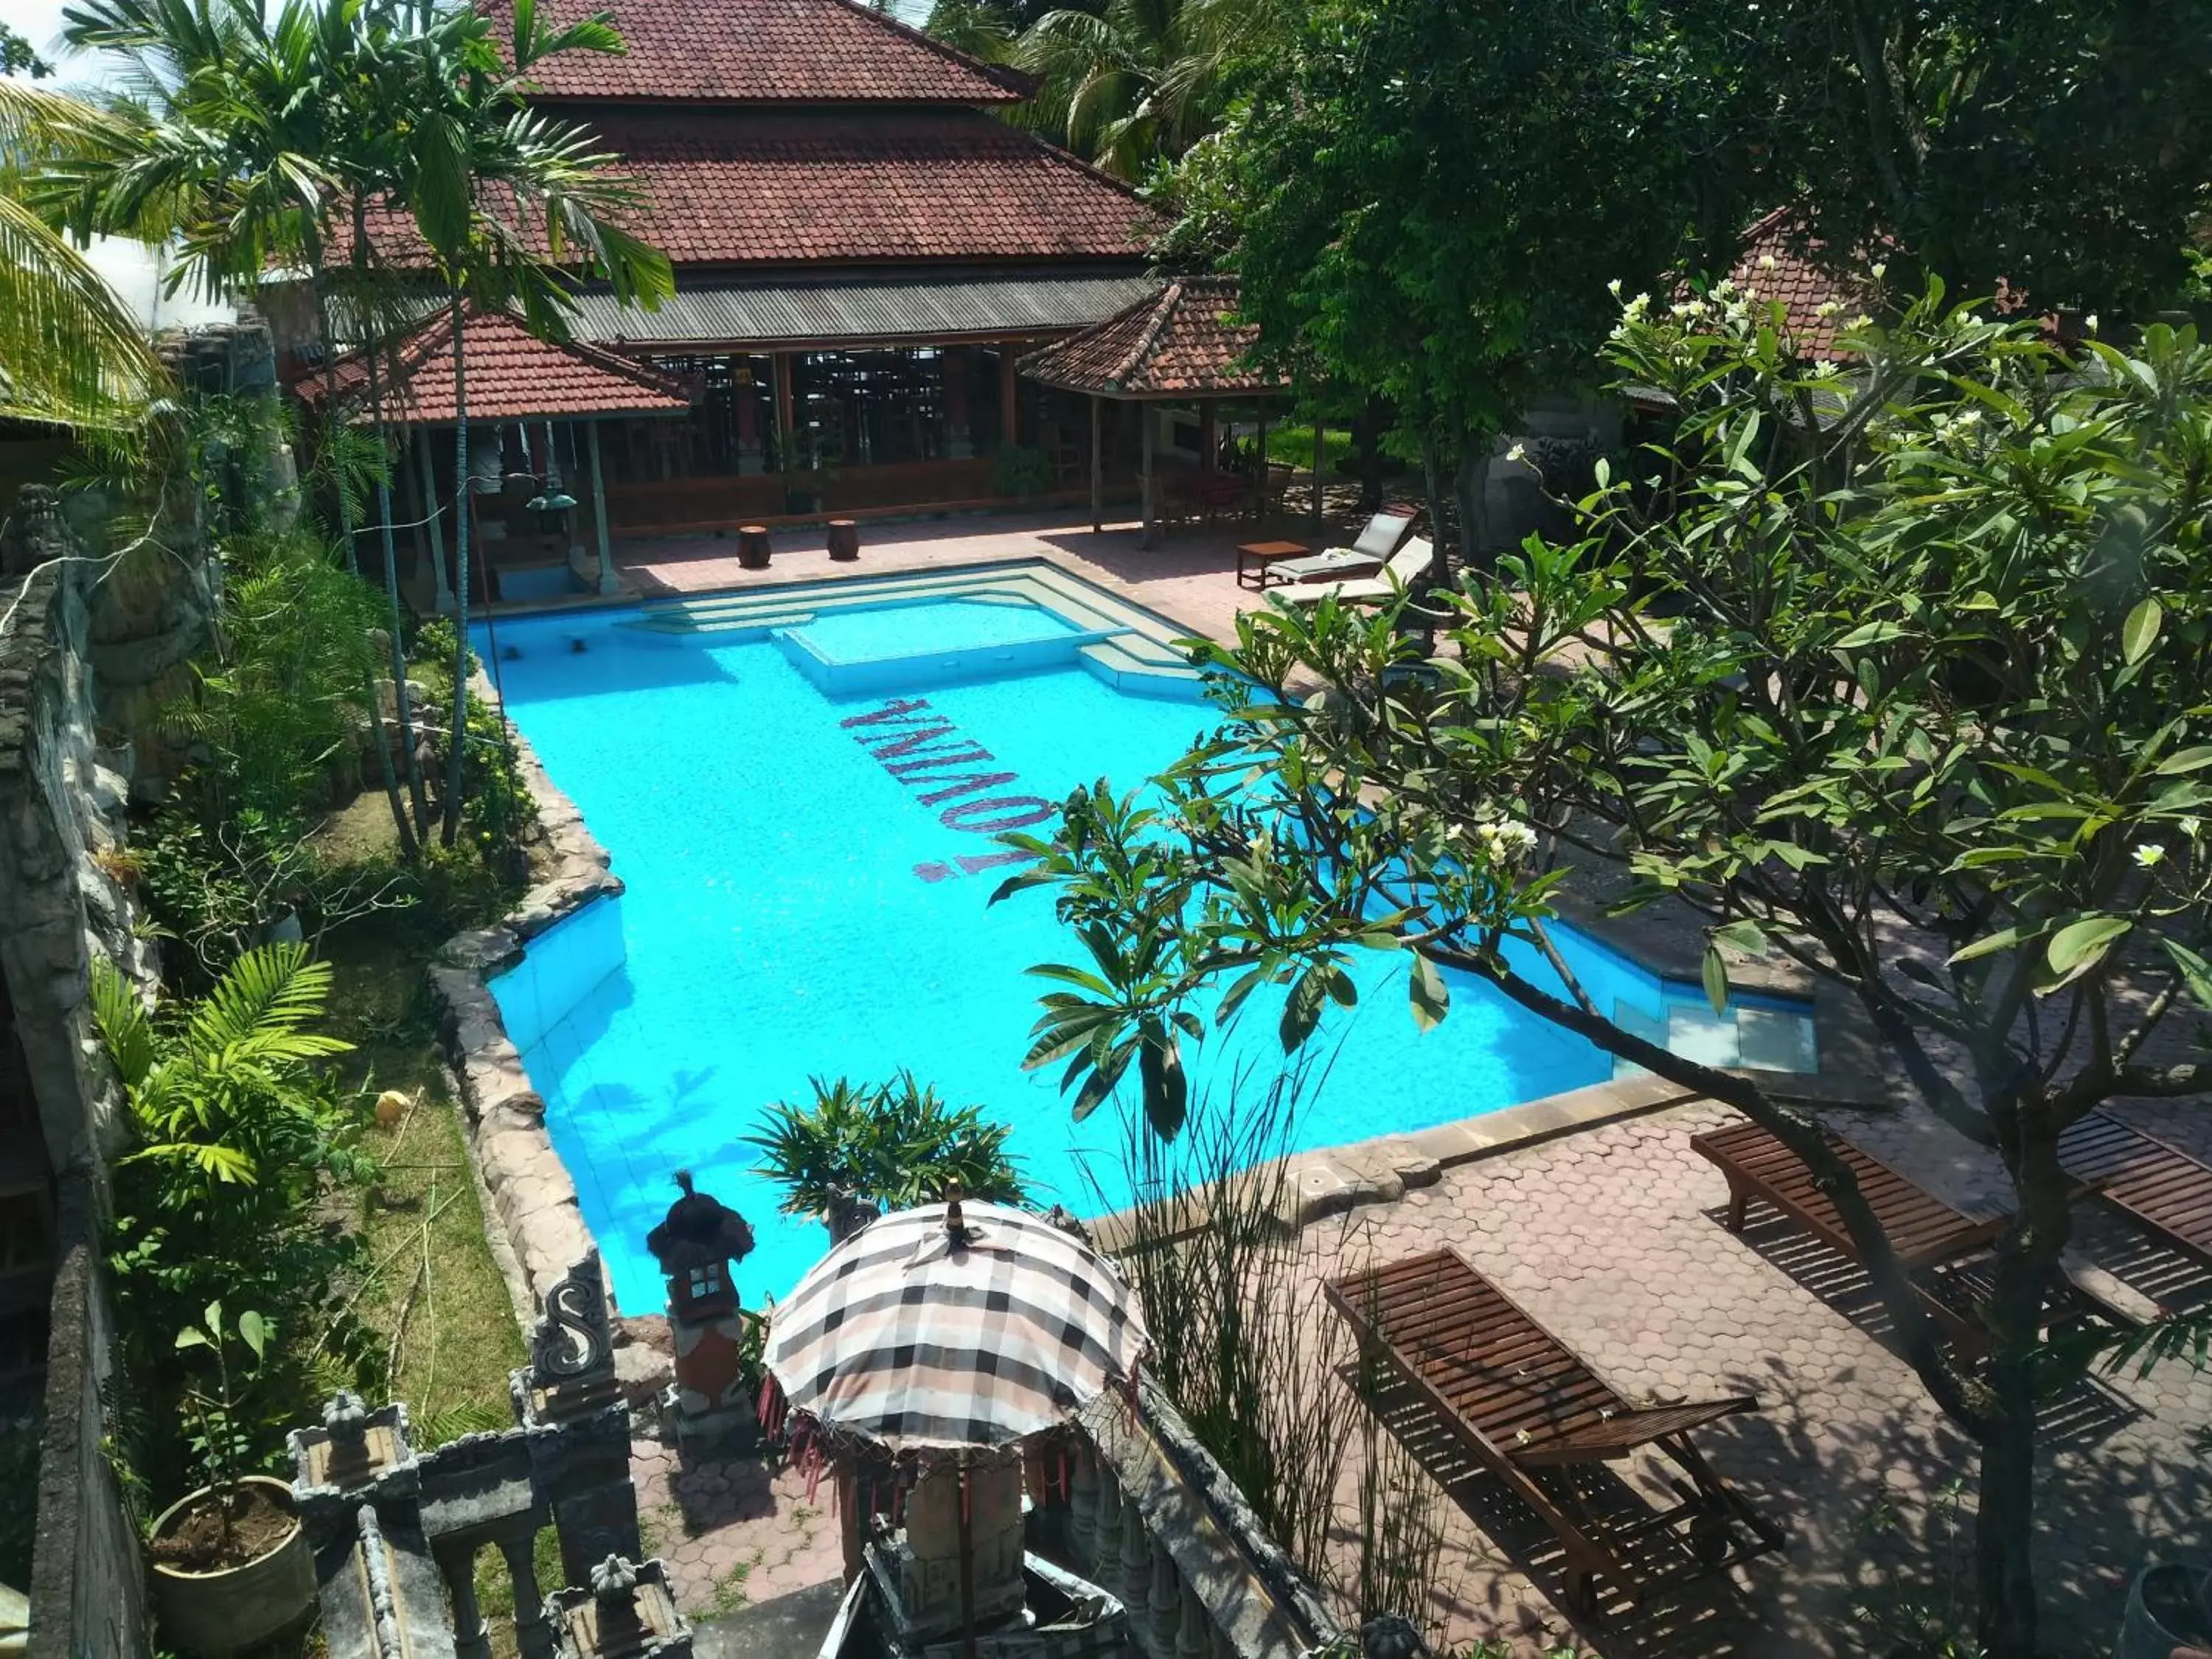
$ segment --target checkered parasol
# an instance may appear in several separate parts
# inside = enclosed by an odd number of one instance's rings
[[[1084,1243],[1041,1218],[1002,1206],[973,1203],[930,1206],[881,1218],[830,1252],[772,1312],[766,1361],[791,1410],[808,1415],[830,1436],[861,1435],[896,1454],[933,1447],[1001,1446],[1063,1423],[1076,1408],[1133,1376],[1146,1340],[1135,1296],[1114,1267]]]

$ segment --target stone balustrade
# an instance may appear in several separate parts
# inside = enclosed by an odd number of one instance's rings
[[[1146,1659],[1297,1659],[1344,1641],[1346,1634],[1320,1597],[1270,1538],[1235,1487],[1163,1394],[1147,1382],[1131,1399],[1116,1394],[1096,1401],[1080,1415],[1085,1451],[1071,1461],[1064,1501],[1054,1495],[1042,1520],[1079,1571],[1124,1602],[1131,1638]]]

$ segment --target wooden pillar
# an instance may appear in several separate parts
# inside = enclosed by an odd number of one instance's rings
[[[434,459],[427,429],[416,428],[417,459],[422,480],[422,492],[427,501],[426,511],[435,585],[435,608],[440,614],[453,614],[457,606],[447,563],[442,515],[445,507],[437,488]],[[457,488],[457,498],[462,510],[465,510],[465,480],[459,480]]]
[[[1212,399],[1205,399],[1200,401],[1200,471],[1206,472],[1215,470],[1218,456],[1218,404]]]
[[[798,467],[794,408],[793,368],[792,353],[772,353],[771,362],[779,457],[782,471],[789,472]]]
[[[1325,452],[1325,429],[1320,416],[1316,415],[1313,428],[1314,447],[1312,459],[1311,513],[1316,526],[1322,520],[1324,514],[1323,491],[1323,458]]]
[[[1152,407],[1140,401],[1137,405],[1142,424],[1140,475],[1140,548],[1150,548],[1154,544],[1154,491],[1153,471],[1154,443]]]
[[[605,500],[599,422],[595,419],[586,422],[592,495],[597,540],[599,592],[604,595],[616,594],[622,590],[613,563],[608,511]]]
[[[1102,398],[1094,392],[1090,398],[1091,455],[1090,475],[1091,513],[1094,532],[1103,532]]]
[[[1013,445],[1019,442],[1016,365],[1019,348],[1010,341],[1002,346],[1000,360],[1001,445]]]
[[[1270,405],[1263,397],[1258,403],[1258,432],[1254,483],[1254,514],[1255,524],[1265,518],[1268,500],[1268,487],[1271,476],[1267,445]]]

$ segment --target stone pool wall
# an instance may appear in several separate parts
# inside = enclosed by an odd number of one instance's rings
[[[459,1085],[471,1151],[488,1199],[487,1216],[510,1251],[509,1284],[520,1313],[537,1309],[573,1262],[598,1247],[583,1218],[573,1179],[553,1146],[544,1122],[544,1100],[532,1084],[489,983],[520,961],[528,942],[598,898],[620,895],[623,884],[609,871],[610,855],[591,834],[575,805],[552,782],[524,737],[509,720],[507,725],[526,788],[535,804],[543,839],[538,865],[544,873],[511,914],[496,926],[463,932],[447,942],[428,972],[441,1011],[441,1037]],[[480,673],[471,695],[496,708],[497,696]]]

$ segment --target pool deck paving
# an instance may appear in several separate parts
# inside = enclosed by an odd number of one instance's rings
[[[1751,1391],[1762,1409],[1699,1430],[1697,1440],[1718,1470],[1790,1534],[1784,1551],[1601,1631],[1577,1631],[1558,1606],[1553,1554],[1460,1456],[1424,1447],[1423,1506],[1443,1540],[1429,1619],[1454,1642],[1497,1636],[1533,1656],[1568,1638],[1604,1655],[1840,1655],[1878,1650],[1852,1607],[1882,1591],[1884,1561],[1904,1561],[1895,1583],[1921,1583],[1943,1544],[1946,1488],[1971,1474],[1970,1449],[1889,1346],[1862,1275],[1785,1224],[1757,1218],[1741,1237],[1724,1229],[1725,1181],[1687,1146],[1690,1134],[1727,1120],[1726,1109],[1702,1101],[1659,1109],[1443,1169],[1433,1183],[1307,1228],[1305,1269],[1314,1279],[1442,1247],[1458,1249],[1636,1402]],[[2115,1631],[2131,1573],[2159,1553],[2200,1558],[2212,1549],[2212,1474],[2190,1442],[2212,1425],[2212,1378],[2172,1364],[2140,1379],[2130,1372],[2081,1387],[2053,1409],[2039,1544],[2052,1650],[2088,1653]],[[634,1465],[641,1500],[688,1608],[705,1615],[830,1581],[840,1571],[828,1484],[809,1502],[803,1477],[746,1462],[682,1467],[669,1450],[641,1443]],[[1988,1157],[1940,1125],[1908,1115],[1853,1114],[1830,1120],[1875,1152],[1966,1209],[1988,1211],[2002,1188]],[[2083,1210],[2081,1249],[2121,1277],[2180,1300],[2212,1289],[2123,1229]],[[2202,1155],[2212,1156],[2212,1122],[2167,1109],[2145,1119]],[[1348,1453],[1339,1492],[1350,1509],[1359,1471]],[[1651,1471],[1634,1462],[1623,1473],[1648,1489]]]
[[[1425,1502],[1443,1539],[1429,1620],[1452,1642],[1493,1635],[1532,1656],[1565,1638],[1603,1655],[1854,1655],[1888,1645],[1853,1609],[1893,1591],[1935,1600],[1930,1563],[1950,1557],[1960,1596],[1972,1569],[1963,1539],[1946,1546],[1947,1516],[1972,1510],[1972,1450],[1891,1347],[1863,1275],[1771,1216],[1732,1235],[1722,1224],[1726,1182],[1688,1146],[1689,1135],[1727,1120],[1725,1109],[1650,1089],[1606,1085],[1610,1104],[1540,1103],[1517,1140],[1468,1119],[1389,1154],[1419,1176],[1375,1182],[1356,1207],[1307,1225],[1304,1268],[1313,1279],[1432,1249],[1457,1249],[1633,1401],[1754,1392],[1762,1409],[1703,1428],[1696,1438],[1717,1468],[1790,1534],[1784,1551],[1601,1631],[1576,1632],[1559,1607],[1552,1553],[1461,1459],[1425,1445]],[[2055,1404],[2048,1427],[2039,1548],[2048,1643],[2056,1652],[2107,1651],[2133,1571],[2153,1557],[2212,1555],[2212,1469],[2191,1442],[2212,1427],[2212,1376],[2179,1364],[2094,1380]],[[864,527],[860,562],[832,563],[818,532],[780,532],[769,571],[742,570],[732,542],[701,538],[626,542],[617,560],[631,595],[653,596],[1042,558],[1200,632],[1223,637],[1262,597],[1234,581],[1236,544],[1278,536],[1316,541],[1310,520],[1180,532],[1142,551],[1131,525],[1094,533],[1080,514],[1010,516]],[[828,1482],[810,1499],[805,1477],[749,1459],[684,1466],[672,1450],[639,1442],[632,1464],[650,1542],[670,1561],[680,1601],[696,1616],[723,1615],[835,1579],[841,1559]],[[1972,1212],[2000,1210],[2004,1181],[1993,1158],[1923,1112],[1830,1110],[1826,1121],[1908,1176]],[[2125,1307],[2212,1297],[2212,1277],[2166,1255],[2130,1229],[2084,1206],[2071,1265]],[[2201,1157],[2212,1158],[2212,1113],[2137,1103],[2124,1113]],[[1358,1482],[1357,1455],[1348,1455],[1340,1492],[1347,1502]],[[1339,1148],[1346,1168],[1374,1163],[1376,1152]],[[1648,1488],[1652,1471],[1632,1459],[1621,1473]],[[1891,1095],[1887,1080],[1869,1077],[1863,1100]]]
[[[1332,518],[1319,535],[1310,517],[1223,523],[1208,529],[1179,529],[1151,550],[1140,549],[1135,522],[1113,522],[1094,532],[1085,514],[1060,514],[976,516],[863,526],[860,562],[836,563],[828,556],[825,532],[807,527],[777,532],[769,568],[748,571],[738,563],[734,539],[680,538],[626,540],[617,544],[616,563],[629,592],[644,598],[749,589],[824,580],[860,578],[987,563],[1043,559],[1196,631],[1218,638],[1233,636],[1237,614],[1264,605],[1262,595],[1235,580],[1238,544],[1284,538],[1320,545],[1348,538],[1358,527]]]

